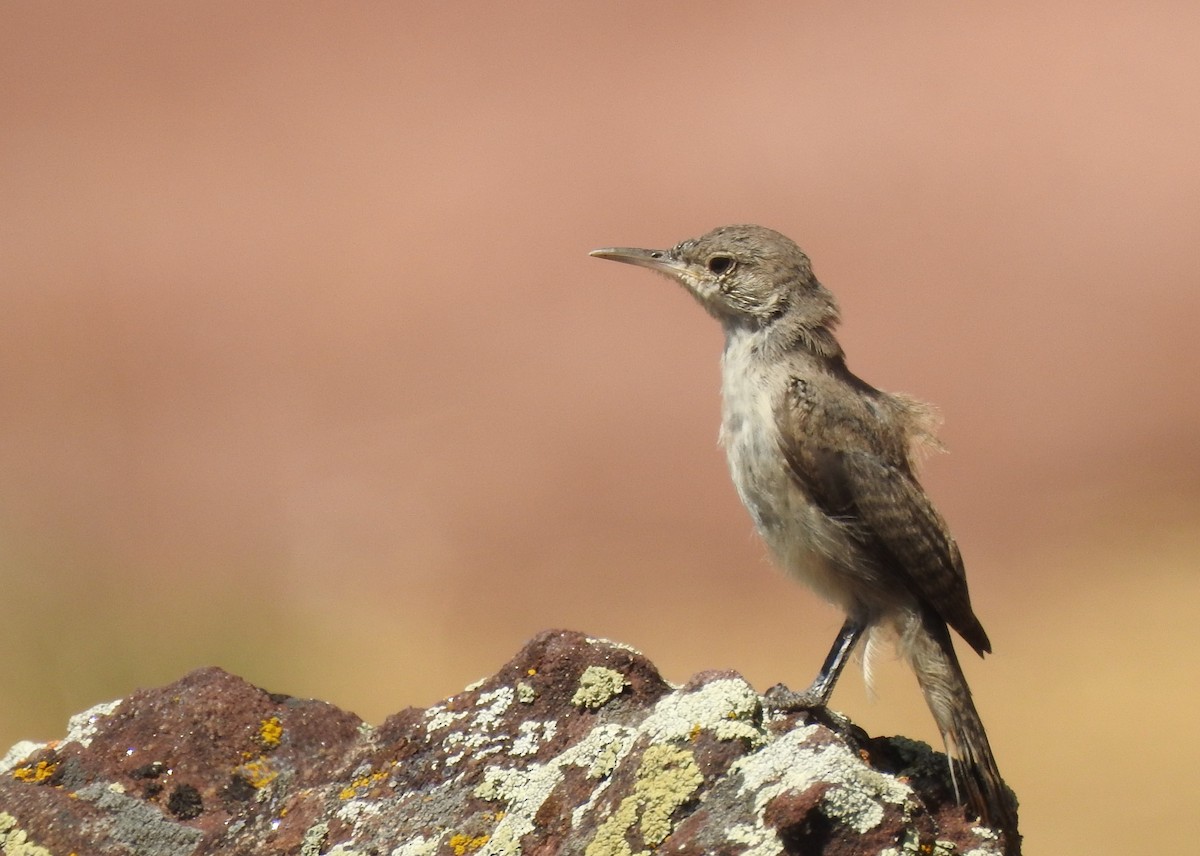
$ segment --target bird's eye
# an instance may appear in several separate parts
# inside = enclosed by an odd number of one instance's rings
[[[736,263],[735,259],[732,256],[721,254],[711,256],[707,261],[706,265],[709,272],[715,275],[720,276],[725,274],[732,270]]]

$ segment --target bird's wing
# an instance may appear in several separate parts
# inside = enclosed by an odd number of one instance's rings
[[[970,605],[964,570],[959,552],[942,519],[923,490],[907,472],[863,452],[849,452],[841,455],[843,475],[862,523],[903,571],[911,587],[980,654],[990,650],[990,643]]]
[[[881,449],[862,420],[840,419],[837,448],[823,438],[829,436],[811,423],[812,413],[797,429],[780,432],[784,455],[794,476],[826,514],[851,524],[849,530],[890,568],[901,574],[906,587],[960,633],[978,653],[990,652],[990,642],[970,605],[963,565],[956,545],[942,519],[912,474],[902,452]]]

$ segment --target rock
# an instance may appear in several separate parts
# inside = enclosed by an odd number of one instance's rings
[[[427,710],[410,708],[373,727],[329,704],[268,693],[216,668],[201,669],[159,689],[144,690],[73,717],[66,738],[45,745],[19,743],[0,763],[0,851],[7,853],[187,856],[206,854],[380,854],[384,856],[488,856],[492,854],[579,854],[585,856],[656,854],[1001,854],[997,836],[970,823],[947,785],[945,759],[922,744],[900,739],[869,739],[852,726],[836,730],[804,714],[764,715],[761,698],[736,672],[703,672],[680,688],[667,684],[647,658],[628,647],[570,632],[548,631],[536,637],[498,673]]]

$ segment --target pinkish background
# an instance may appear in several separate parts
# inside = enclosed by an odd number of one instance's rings
[[[716,442],[718,327],[665,279],[586,257],[591,247],[615,244],[665,246],[725,222],[761,222],[797,238],[842,303],[851,368],[875,384],[938,402],[952,454],[929,462],[927,484],[957,533],[995,656],[966,663],[1003,770],[1020,795],[1030,853],[1184,852],[1194,847],[1200,628],[1200,459],[1197,343],[1200,338],[1200,6],[1187,3],[761,3],[283,4],[9,4],[0,14],[0,583],[4,608],[1,743],[62,735],[68,714],[215,663],[272,690],[324,698],[376,722],[405,705],[427,705],[500,666],[538,629],[567,626],[637,645],[677,682],[704,668],[736,668],[758,687],[811,679],[841,618],[770,568],[731,487]],[[938,739],[910,675],[886,662],[874,702],[850,674],[834,702],[873,731]]]

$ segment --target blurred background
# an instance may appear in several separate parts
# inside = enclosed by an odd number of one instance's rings
[[[938,403],[950,454],[929,460],[925,479],[965,552],[975,605],[997,650],[986,662],[963,657],[1003,771],[1020,796],[1029,852],[1123,853],[1190,849],[1200,751],[1192,737],[1200,695],[1200,463],[1197,328],[1200,317],[1200,6],[1186,3],[753,3],[281,4],[7,4],[0,29],[0,595],[5,606],[0,744],[62,736],[70,713],[217,664],[271,690],[325,699],[375,722],[408,705],[428,706],[505,663],[537,630],[565,626],[638,646],[676,683],[703,669],[736,668],[758,687],[811,680],[842,617],[771,568],[729,481],[717,441],[720,330],[677,286],[645,272],[587,258],[597,245],[667,246],[726,222],[758,222],[795,237],[841,302],[850,368],[874,384]],[[834,702],[873,732],[939,740],[910,673],[883,662],[874,701],[850,672]]]

